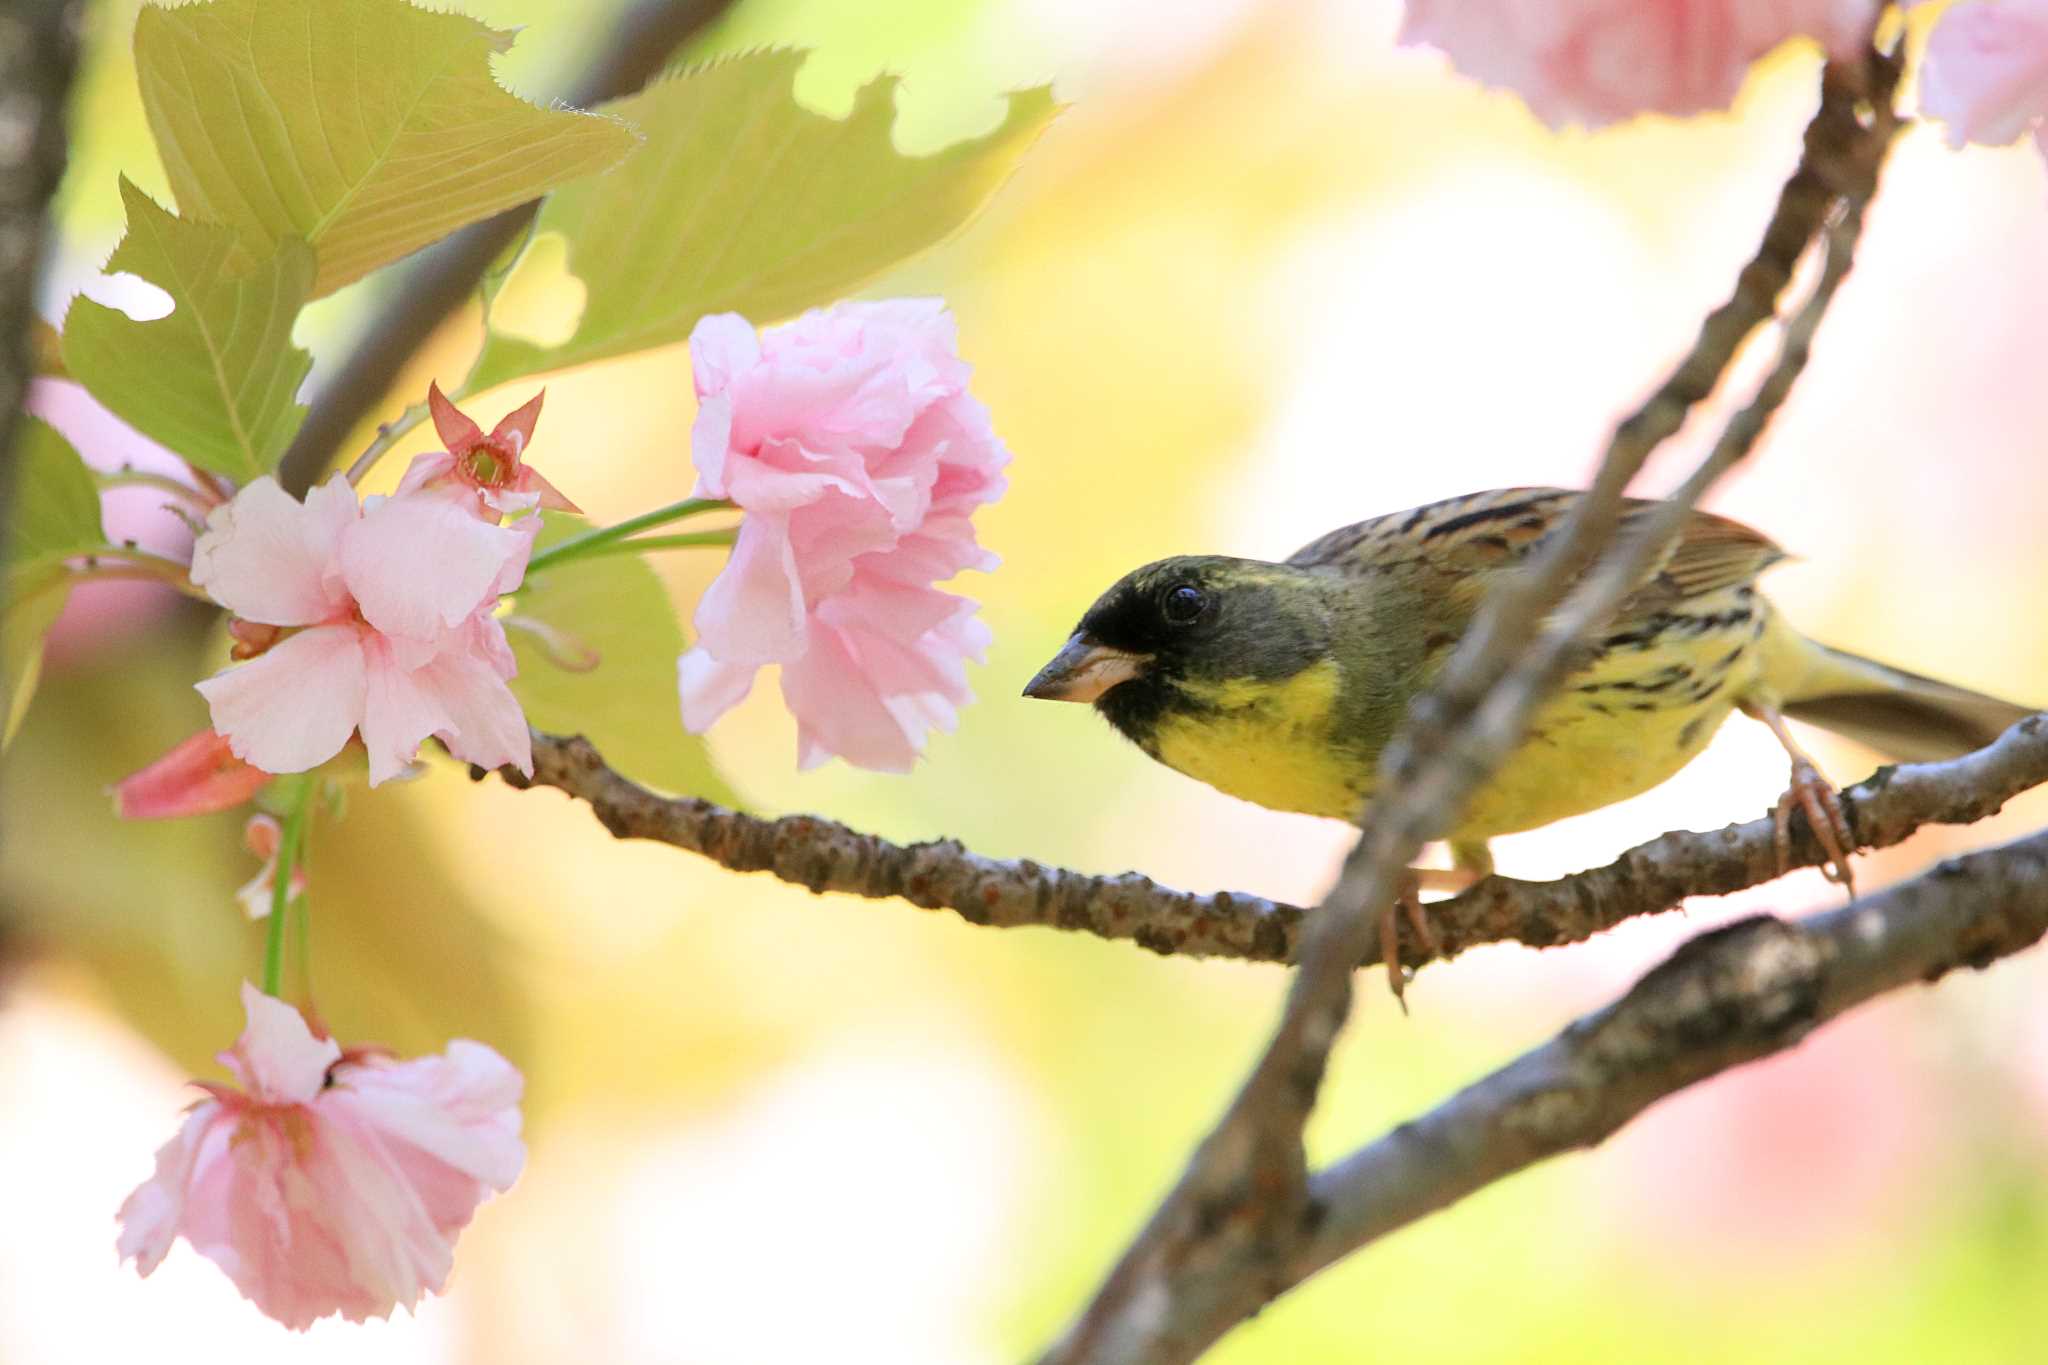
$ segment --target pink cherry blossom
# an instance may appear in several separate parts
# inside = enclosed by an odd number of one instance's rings
[[[276,817],[259,813],[249,817],[244,826],[244,847],[262,863],[257,875],[239,889],[235,894],[249,920],[263,919],[272,912],[278,856],[282,841],[282,827]],[[310,884],[302,865],[293,869],[289,893],[295,898],[304,894]]]
[[[693,330],[691,348],[700,407],[692,435],[699,496],[730,499],[745,513],[729,563],[705,593],[696,614],[700,643],[678,662],[686,727],[700,732],[744,696],[761,664],[780,664],[783,697],[799,723],[799,763],[809,768],[834,755],[879,771],[908,771],[931,729],[952,729],[959,708],[970,700],[964,664],[981,658],[989,637],[971,602],[931,586],[965,569],[991,569],[997,561],[977,544],[971,522],[975,508],[1002,495],[1008,453],[991,429],[987,410],[966,390],[969,368],[957,355],[953,322],[939,299],[837,304],[759,334],[737,314],[706,317]]]
[[[1962,0],[1943,13],[1928,39],[1920,74],[1920,97],[1923,113],[1945,122],[1950,144],[2004,145],[2031,131],[2039,153],[2048,158],[2048,6],[2048,0]]]
[[[191,816],[229,809],[253,798],[271,779],[273,775],[234,756],[225,737],[208,728],[188,737],[152,763],[116,783],[112,790],[117,816],[128,819],[158,819]]]
[[[1680,117],[1730,106],[1753,62],[1794,36],[1815,37],[1832,53],[1850,54],[1867,41],[1876,10],[1873,0],[1409,0],[1399,41],[1441,48],[1458,70],[1484,84],[1517,92],[1537,116],[1554,127],[1577,124],[1595,127],[1652,112]]]
[[[485,1045],[457,1039],[441,1054],[402,1062],[369,1048],[343,1051],[332,1039],[315,1036],[296,1009],[245,984],[242,993],[248,1025],[233,1049],[219,1055],[242,1088],[200,1082],[209,1095],[190,1109],[179,1132],[157,1152],[155,1172],[121,1206],[118,1251],[149,1276],[179,1235],[222,1269],[261,1311],[294,1330],[335,1312],[352,1321],[388,1316],[395,1304],[413,1309],[424,1292],[440,1292],[451,1270],[454,1239],[489,1193],[509,1189],[524,1163],[518,1106],[524,1082],[515,1068]]]
[[[428,406],[445,450],[423,454],[413,460],[397,489],[398,495],[442,490],[491,523],[538,507],[569,512],[581,510],[521,458],[531,441],[544,398],[545,390],[508,415],[487,435],[443,395],[436,384],[430,383]]]
[[[531,772],[530,739],[521,708],[505,683],[517,670],[502,627],[491,615],[500,595],[519,584],[539,525],[533,517],[501,528],[448,499],[416,495],[358,501],[347,481],[337,474],[299,503],[268,477],[257,479],[212,514],[194,548],[192,580],[247,623],[289,628],[251,660],[197,684],[235,755],[271,772],[303,772],[333,757],[357,730],[368,752],[372,786],[406,771],[421,741],[437,735],[459,759],[488,767],[510,763]]]

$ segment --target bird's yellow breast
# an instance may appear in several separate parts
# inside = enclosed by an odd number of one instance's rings
[[[1220,682],[1183,681],[1177,685],[1188,705],[1163,714],[1145,746],[1159,761],[1231,795],[1271,808],[1354,820],[1373,766],[1355,751],[1333,742],[1332,719],[1342,681],[1335,660],[1325,660],[1281,681],[1236,679]]]

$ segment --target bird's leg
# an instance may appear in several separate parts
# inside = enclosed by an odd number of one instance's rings
[[[1380,938],[1390,989],[1405,1015],[1407,1008],[1405,1002],[1405,979],[1400,962],[1400,921],[1405,918],[1416,939],[1431,956],[1441,955],[1442,943],[1425,911],[1419,895],[1423,889],[1455,893],[1467,889],[1488,873],[1464,864],[1454,844],[1454,860],[1462,861],[1460,866],[1449,869],[1411,867],[1403,870],[1393,897],[1382,910],[1379,919]],[[1490,858],[1485,863],[1490,872]]]
[[[1791,870],[1790,820],[1795,807],[1803,813],[1826,857],[1820,868],[1826,880],[1842,885],[1853,897],[1854,889],[1848,854],[1856,845],[1835,787],[1824,776],[1791,735],[1779,710],[1761,702],[1744,702],[1741,708],[1744,713],[1766,725],[1786,750],[1791,760],[1791,783],[1774,808],[1774,836],[1780,874]]]

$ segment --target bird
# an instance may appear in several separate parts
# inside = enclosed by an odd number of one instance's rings
[[[1478,492],[1359,522],[1325,534],[1280,562],[1202,554],[1164,558],[1127,573],[1092,603],[1063,647],[1023,688],[1025,697],[1089,704],[1151,758],[1228,794],[1272,809],[1358,821],[1379,777],[1380,758],[1414,700],[1432,685],[1493,585],[1524,567],[1560,529],[1584,493],[1563,488],[1523,487]],[[1424,941],[1434,942],[1418,893],[1462,890],[1493,872],[1488,840],[1616,803],[1666,780],[1698,754],[1736,709],[1765,724],[1790,757],[1791,780],[1774,813],[1780,871],[1790,869],[1790,819],[1802,813],[1826,855],[1823,874],[1854,892],[1848,858],[1854,843],[1835,790],[1787,728],[1787,717],[1850,737],[1898,760],[1929,762],[1979,749],[2033,709],[1822,645],[1793,628],[1755,585],[1786,553],[1766,535],[1726,517],[1693,509],[1669,549],[1637,584],[1600,635],[1583,643],[1557,691],[1534,712],[1525,738],[1456,818],[1448,833],[1451,869],[1413,868],[1379,923],[1391,988],[1401,997],[1396,907]],[[1620,530],[1639,525],[1658,503],[1626,499]]]

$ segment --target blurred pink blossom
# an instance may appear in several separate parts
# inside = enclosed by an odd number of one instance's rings
[[[129,471],[191,484],[195,478],[188,466],[169,450],[133,429],[98,402],[76,381],[44,376],[30,381],[23,408],[61,434],[90,468],[105,475]],[[178,600],[173,590],[159,583],[89,579],[78,582],[48,639],[53,664],[105,644],[173,607]],[[194,533],[179,513],[201,517],[215,499],[213,493],[196,488],[185,498],[159,487],[134,485],[105,488],[100,494],[103,528],[112,543],[134,542],[138,548],[182,561],[188,558]]]
[[[251,921],[265,918],[271,913],[275,887],[278,855],[282,840],[282,826],[274,816],[258,813],[249,817],[244,826],[244,843],[249,852],[262,862],[258,873],[235,893],[246,915]],[[294,867],[289,894],[295,898],[306,893],[309,883],[303,867]]]
[[[179,1132],[157,1152],[155,1171],[121,1206],[118,1251],[149,1276],[179,1235],[222,1269],[261,1311],[294,1330],[335,1312],[354,1322],[415,1306],[424,1292],[440,1292],[450,1272],[454,1239],[489,1193],[510,1188],[524,1162],[519,1109],[523,1082],[518,1070],[483,1044],[457,1039],[442,1054],[403,1062],[367,1048],[344,1051],[331,1039],[314,1036],[297,1010],[244,984],[247,1027],[233,1049],[219,1056],[243,1088],[199,1082],[210,1096],[191,1107]]]
[[[2048,0],[1962,0],[1942,14],[1928,40],[1919,77],[1922,112],[1945,122],[1950,145],[1960,148],[1965,142],[2002,146],[2031,131],[2041,154],[2048,158],[2048,132],[2042,125],[2048,114]]]
[[[981,657],[989,638],[972,602],[931,586],[965,569],[991,569],[997,561],[976,542],[971,520],[975,508],[1002,495],[1008,453],[992,431],[987,411],[966,389],[969,367],[957,357],[954,324],[939,299],[839,304],[760,334],[733,313],[702,319],[690,339],[700,408],[692,434],[699,497],[728,498],[746,512],[731,558],[698,605],[699,645],[678,662],[683,718],[688,729],[701,732],[746,694],[760,665],[781,664],[783,697],[799,723],[799,764],[808,769],[834,755],[877,770],[908,771],[932,729],[950,730],[970,696],[964,663]]]
[[[510,763],[531,771],[530,736],[518,702],[505,684],[517,667],[493,610],[500,595],[519,584],[539,525],[533,517],[503,528],[479,519],[454,500],[417,495],[359,501],[346,479],[337,474],[299,503],[269,477],[258,478],[212,514],[194,548],[192,580],[247,623],[293,628],[253,659],[196,684],[236,756],[273,772],[303,772],[334,756],[358,728],[368,751],[371,785],[404,773],[421,741],[437,735],[459,759],[488,767]]]
[[[1408,0],[1399,41],[1439,47],[1459,71],[1489,86],[1518,93],[1536,115],[1554,128],[1577,123],[1593,128],[1651,112],[1682,117],[1731,105],[1752,63],[1791,37],[1812,36],[1833,53],[1851,53],[1867,39],[1876,10],[1871,0]]]
[[[1830,1023],[1795,1048],[1710,1079],[1656,1105],[1611,1140],[1603,1184],[1617,1220],[1665,1259],[1684,1252],[1672,1273],[1692,1276],[1703,1262],[1743,1275],[1770,1277],[1788,1262],[1806,1262],[1836,1247],[1868,1241],[1923,1214],[1949,1153],[1931,1075],[1913,1057],[1910,1003],[1888,1002]]]
[[[158,819],[191,816],[229,809],[253,798],[271,779],[273,775],[234,756],[226,739],[209,728],[188,737],[152,763],[116,783],[112,790],[117,817],[128,819]]]
[[[398,494],[443,490],[481,518],[492,522],[539,507],[570,512],[581,510],[523,460],[542,407],[545,390],[500,420],[488,436],[443,395],[436,384],[430,383],[428,402],[436,430],[447,449],[416,456],[396,489]]]

